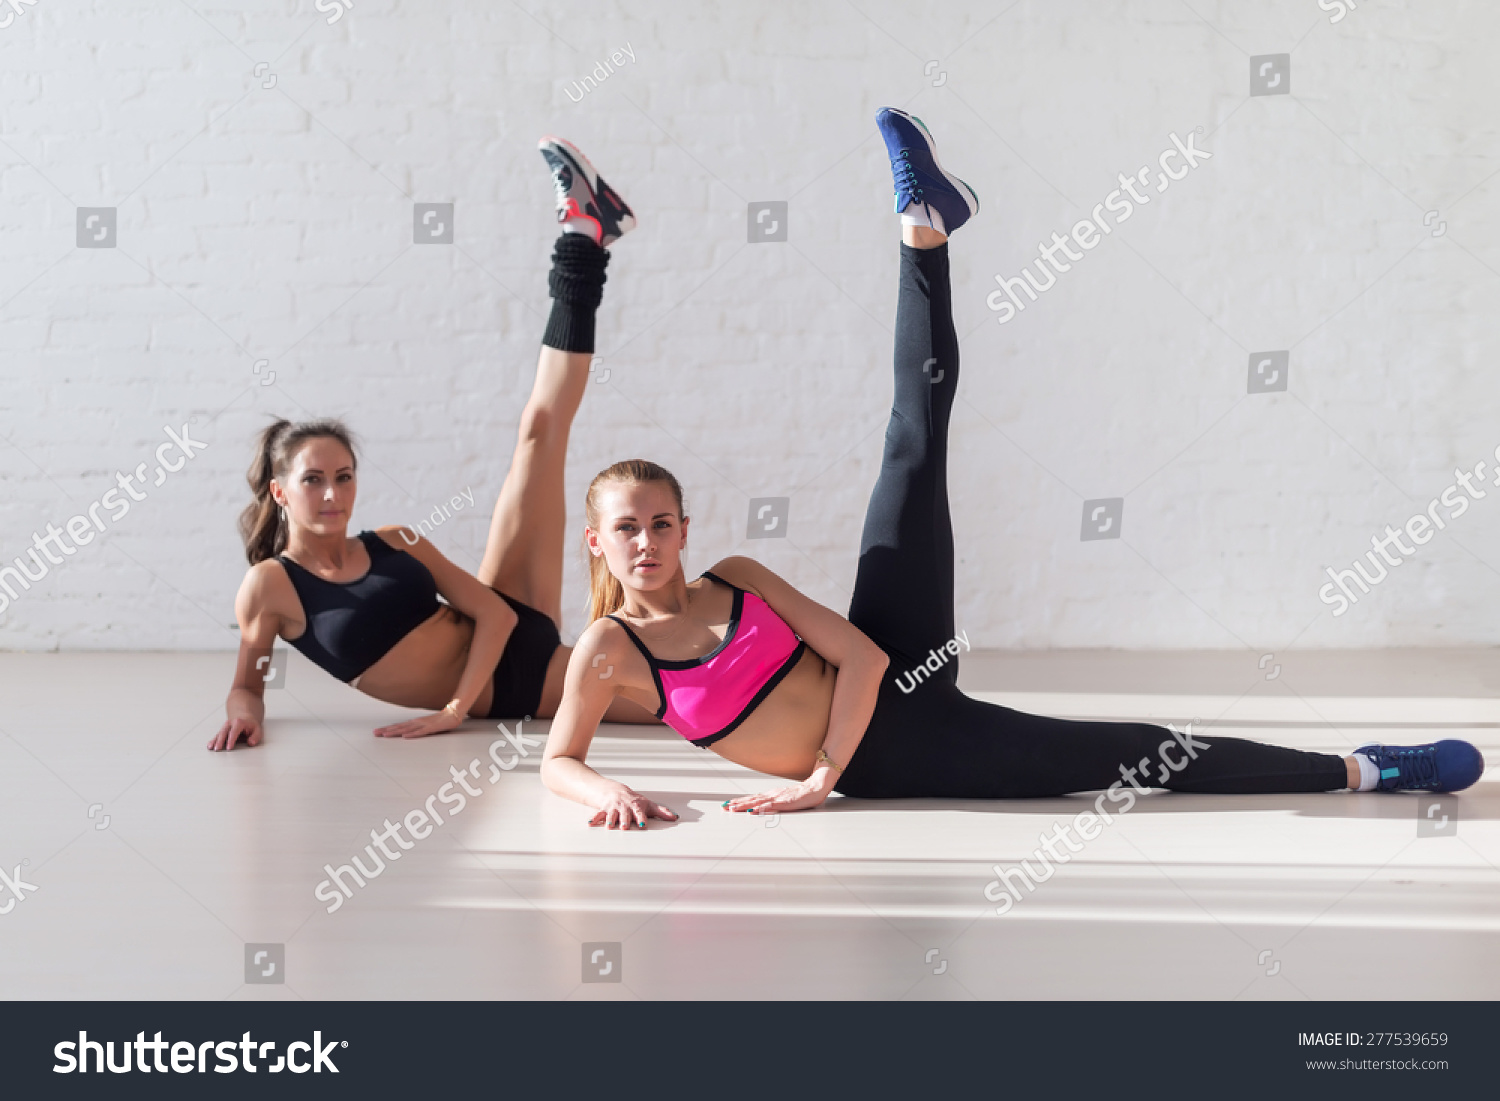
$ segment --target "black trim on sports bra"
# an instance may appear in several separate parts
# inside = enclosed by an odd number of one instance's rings
[[[734,593],[730,621],[723,640],[708,654],[700,658],[669,661],[658,659],[653,655],[633,629],[625,621],[613,613],[605,616],[625,629],[629,637],[647,661],[661,702],[654,716],[660,721],[664,718],[667,708],[664,686],[660,676],[660,669],[679,670],[693,668],[702,665],[723,651],[730,643],[737,633],[743,612],[744,590],[705,570],[698,579],[708,578],[730,588]]]
[[[667,660],[653,659],[662,668],[672,670],[683,670],[698,667],[710,661],[722,652],[732,643],[738,632],[743,613],[745,591],[705,571],[699,578],[706,577],[730,587],[733,593],[731,616],[723,639],[712,651],[696,659]]]
[[[692,745],[705,748],[736,730],[756,709],[763,700],[773,691],[798,663],[807,647],[806,643],[799,638],[797,645],[785,661],[745,706],[737,717],[719,731],[700,739],[687,739]]]
[[[656,660],[636,633],[630,626],[617,616],[612,613],[605,617],[610,619],[622,627],[646,660],[659,696],[660,706],[653,714],[659,721],[664,719],[667,708],[664,686],[662,682]]]
[[[706,664],[725,649],[736,637],[743,615],[745,590],[709,571],[704,571],[700,576],[729,587],[734,593],[730,622],[724,638],[713,651],[697,659],[662,660],[655,657],[633,629],[624,620],[613,614],[606,616],[622,627],[648,663],[661,703],[654,716],[659,720],[664,720],[668,706],[660,670],[686,670]],[[741,725],[794,668],[808,646],[799,637],[797,646],[783,663],[768,679],[734,719],[722,729],[700,739],[684,739],[693,745],[704,749],[731,733]]]

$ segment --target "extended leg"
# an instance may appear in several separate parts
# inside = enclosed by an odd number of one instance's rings
[[[1372,790],[1376,783],[1361,784],[1361,756],[1371,774],[1379,773],[1379,791],[1460,791],[1474,784],[1484,772],[1483,754],[1469,742],[1451,739],[1414,746],[1365,746],[1347,756],[1283,747],[1240,738],[1206,735],[1189,727],[1173,730],[1146,723],[1076,722],[1030,715],[963,696],[957,689],[940,685],[948,700],[935,708],[934,722],[943,725],[936,741],[948,743],[948,750],[925,755],[929,784],[960,787],[980,783],[973,774],[982,772],[989,797],[1041,796],[1112,787],[1163,788],[1178,792],[1243,794],[1324,792],[1347,789]]]
[[[895,386],[880,475],[868,506],[849,620],[902,662],[920,658],[953,639],[953,545],[946,477],[948,423],[958,379],[958,341],[952,324],[946,236],[962,226],[979,208],[973,189],[938,164],[934,138],[919,118],[885,107],[875,117],[891,158],[897,209],[903,222],[895,348]],[[956,662],[948,662],[937,676],[951,684],[956,676]]]
[[[550,616],[561,628],[561,587],[566,518],[564,472],[569,432],[585,388],[594,346],[594,316],[601,299],[609,255],[605,248],[636,225],[633,213],[576,147],[559,138],[546,137],[539,148],[552,172],[562,232],[555,245],[549,283],[553,304],[544,336],[532,393],[523,413],[511,465],[495,505],[479,580]]]
[[[861,541],[860,560],[848,619],[890,652],[913,658],[948,642],[954,635],[953,600],[953,542],[946,481],[947,428],[958,377],[958,344],[951,317],[946,238],[927,230],[942,243],[923,249],[902,243],[895,348],[895,391],[879,477],[869,503]],[[955,663],[950,663],[940,676],[953,677]]]
[[[511,464],[494,508],[485,554],[477,575],[479,580],[549,615],[560,625],[562,576],[566,515],[564,473],[570,427],[587,383],[591,352],[569,352],[544,345],[540,352],[532,394],[523,412]]]
[[[966,743],[982,758],[989,755],[999,774],[992,781],[1004,795],[1047,795],[1105,789],[1118,782],[1123,787],[1207,793],[1273,793],[1330,791],[1348,787],[1348,771],[1340,755],[1305,751],[1232,737],[1204,736],[1201,731],[1184,727],[1175,732],[1155,724],[1065,720],[1036,716],[967,698],[956,710],[966,731]],[[979,746],[988,744],[988,755]]]
[[[1074,721],[1033,715],[968,697],[950,684],[932,684],[900,699],[883,700],[876,713],[882,729],[869,731],[837,790],[863,797],[1038,798],[1119,786],[1118,791],[1158,788],[1198,793],[1272,793],[1332,791],[1358,785],[1358,768],[1341,756],[1276,746],[1233,737],[1206,736],[1197,728],[1169,729],[1149,723]]]

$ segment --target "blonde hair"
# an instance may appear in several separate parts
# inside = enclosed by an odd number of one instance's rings
[[[613,485],[666,484],[676,501],[679,518],[683,516],[683,491],[676,477],[658,464],[642,459],[633,459],[615,463],[595,476],[588,488],[585,505],[588,527],[597,533],[600,528],[600,499],[605,489]],[[617,611],[624,603],[623,585],[611,572],[604,557],[589,552],[585,536],[584,552],[588,561],[590,585],[589,600],[589,623]]]

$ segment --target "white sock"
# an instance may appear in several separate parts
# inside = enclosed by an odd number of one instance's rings
[[[1357,791],[1368,791],[1376,789],[1380,778],[1380,769],[1365,754],[1359,753],[1350,754],[1358,764],[1361,778]]]
[[[941,233],[946,234],[945,224],[939,212],[928,204],[912,202],[901,212],[901,224],[906,225],[914,225],[929,226]]]

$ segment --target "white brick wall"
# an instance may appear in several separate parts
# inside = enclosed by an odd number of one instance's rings
[[[1387,523],[1399,524],[1500,443],[1500,230],[1495,58],[1500,6],[1444,0],[1366,2],[1334,24],[1314,0],[1095,3],[621,4],[359,1],[331,26],[309,0],[228,4],[196,0],[39,0],[0,33],[0,563],[98,497],[190,416],[210,448],[0,614],[0,646],[17,649],[226,648],[242,558],[234,531],[252,435],[269,414],[346,416],[365,442],[358,527],[413,520],[469,485],[486,500],[438,529],[437,544],[469,569],[477,564],[545,320],[551,189],[534,141],[551,130],[576,140],[637,208],[643,227],[615,250],[599,331],[610,381],[591,387],[575,432],[568,491],[575,518],[590,474],[628,454],[655,457],[684,479],[694,520],[693,568],[735,551],[759,555],[819,599],[844,610],[888,404],[897,230],[874,109],[903,104],[932,124],[951,167],[978,187],[985,209],[954,241],[955,312],[966,372],[953,429],[951,489],[958,543],[958,623],[980,647],[1371,647],[1500,644],[1500,490],[1481,502],[1341,618],[1317,599],[1325,565],[1346,566]],[[1069,227],[1178,135],[1201,126],[1212,159],[1139,210],[1024,313],[1000,327],[985,297],[1035,256],[1036,241]],[[457,246],[411,247],[412,201],[456,202]],[[793,496],[788,539],[743,542],[749,496]],[[746,201],[790,200],[788,244],[746,244]],[[75,248],[75,206],[118,207],[119,249]],[[1123,539],[1080,542],[1083,499],[1125,496]],[[1248,353],[1290,348],[1289,392],[1246,394]],[[1250,55],[1291,52],[1291,95],[1248,97]],[[576,104],[563,90],[628,41],[637,56]],[[584,572],[574,559],[566,596],[570,637],[580,628]],[[252,71],[270,61],[271,90]]]

